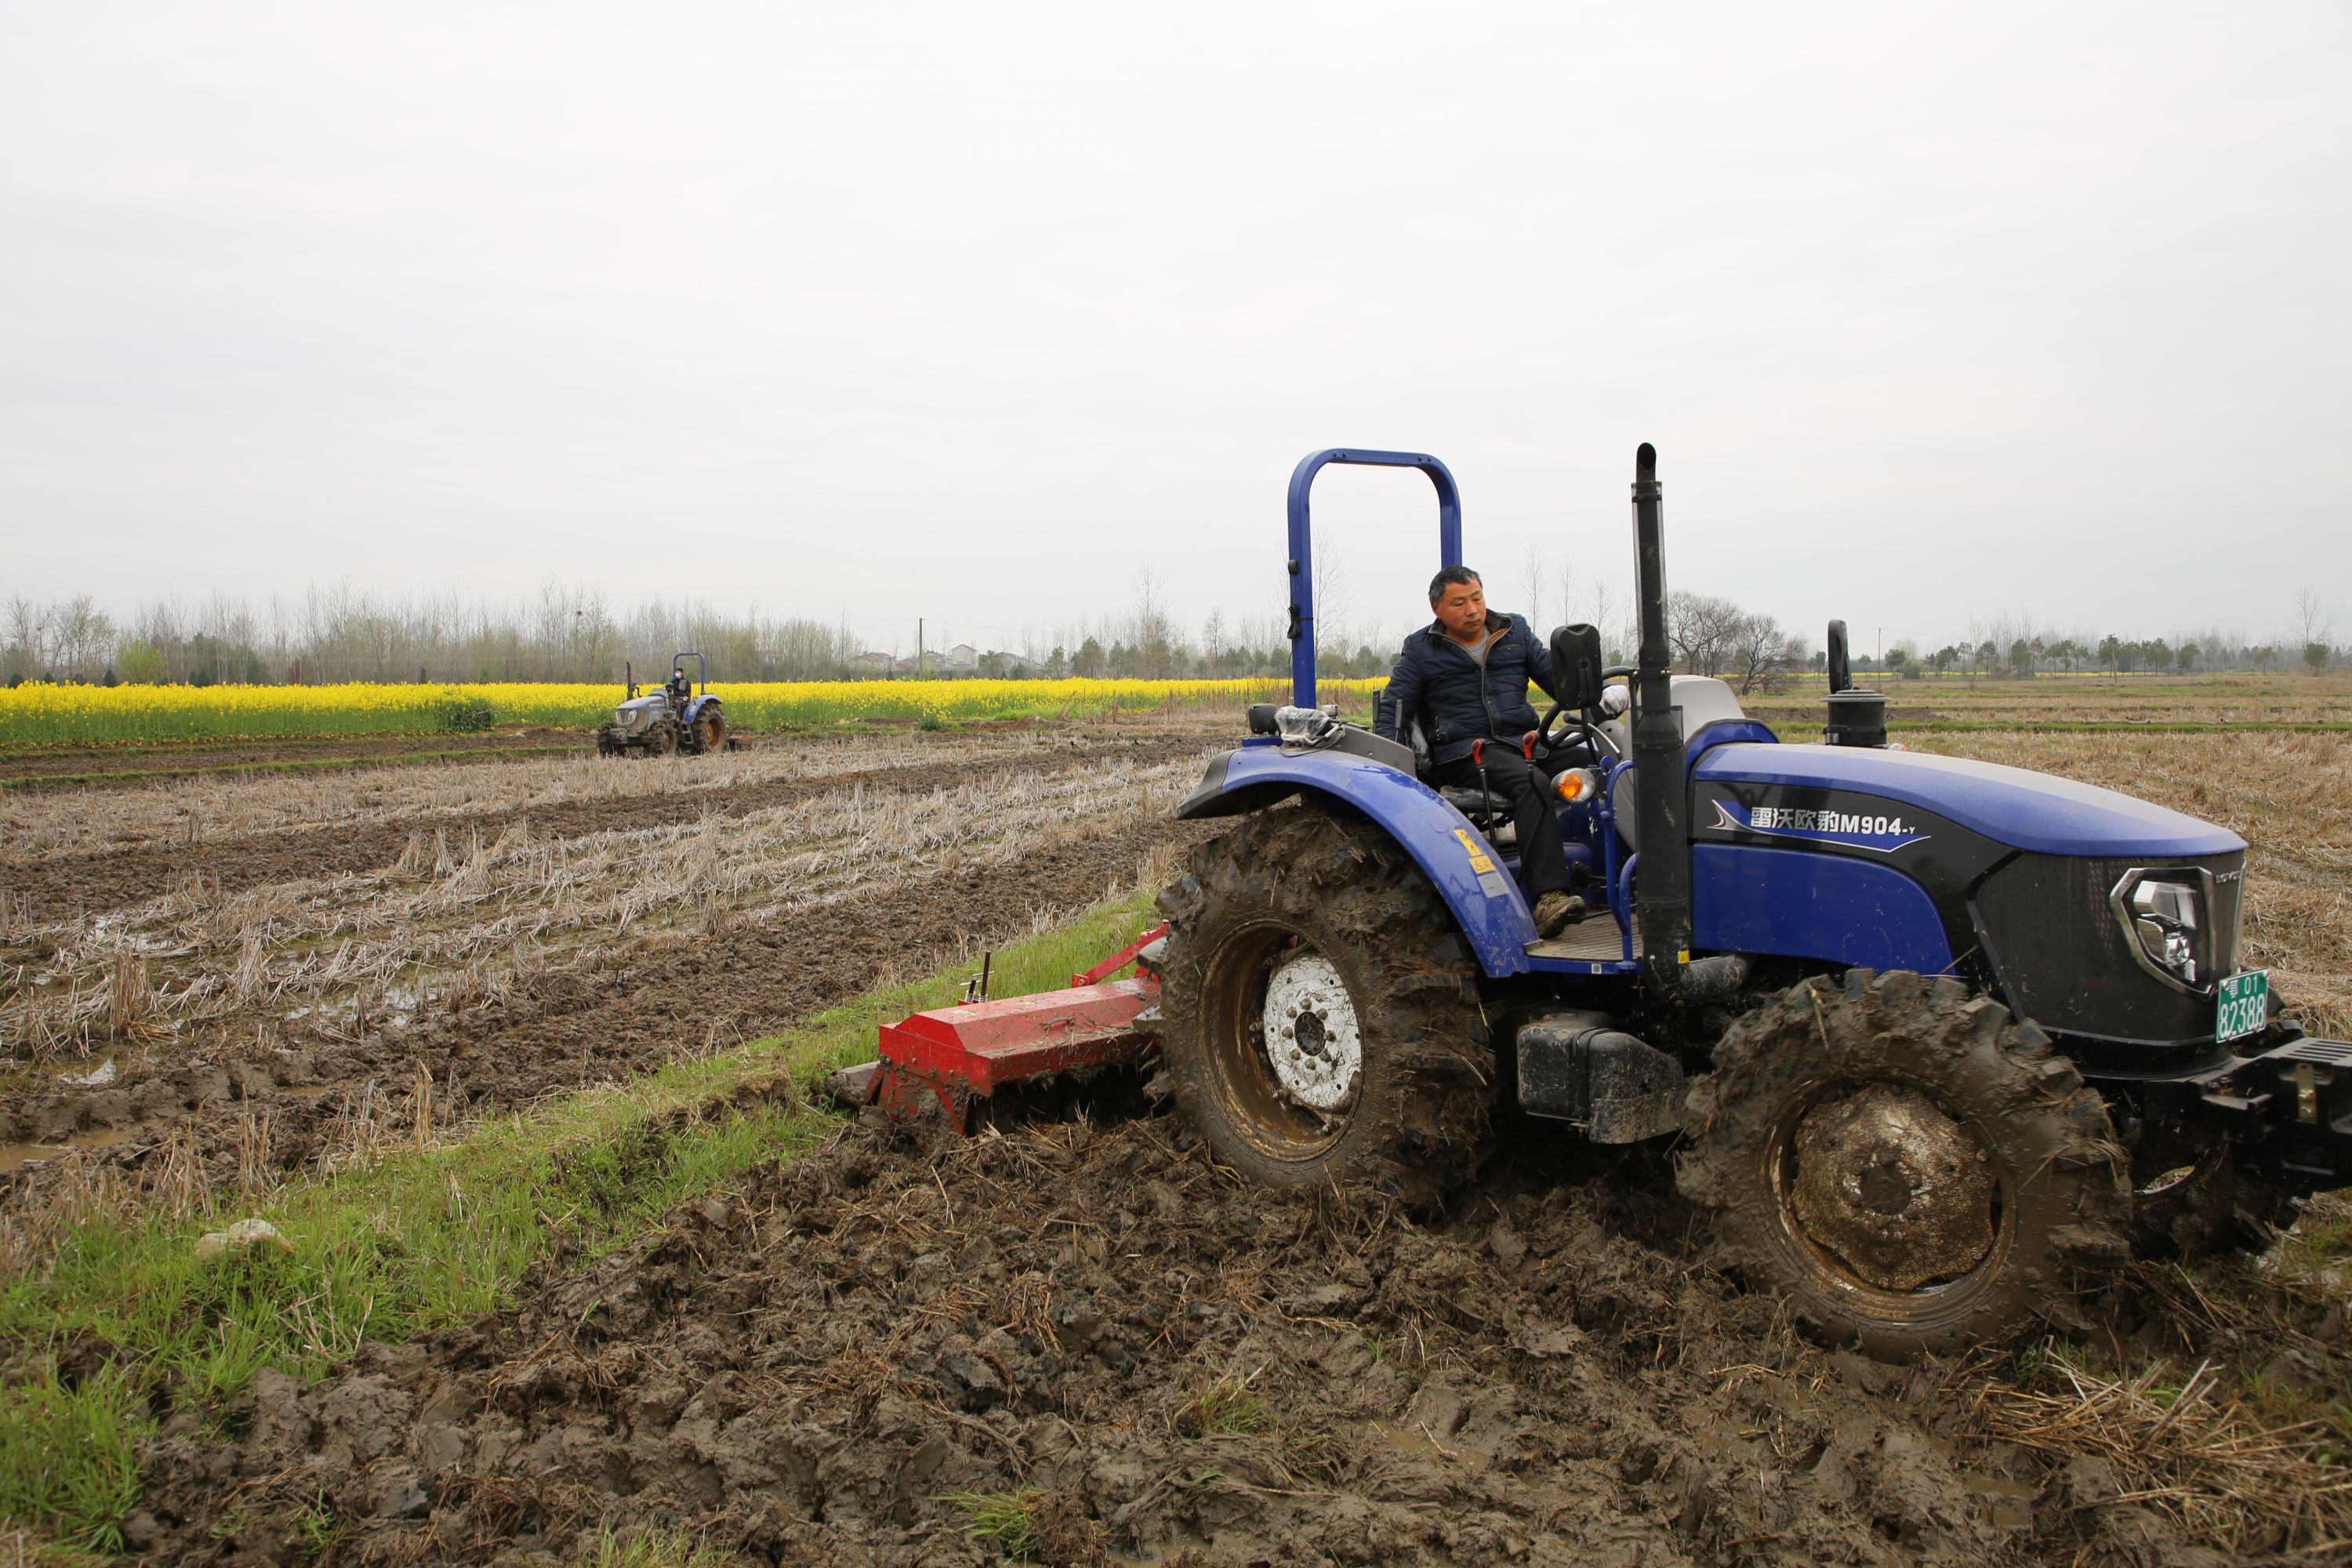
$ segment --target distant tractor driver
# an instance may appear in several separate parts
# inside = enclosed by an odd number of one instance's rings
[[[1522,756],[1522,741],[1540,724],[1527,694],[1530,679],[1549,692],[1555,686],[1549,655],[1524,617],[1487,609],[1479,575],[1463,565],[1443,567],[1429,584],[1433,623],[1408,636],[1389,680],[1378,733],[1409,744],[1411,725],[1418,719],[1432,752],[1432,783],[1476,788],[1481,783],[1511,809],[1523,869],[1539,935],[1552,937],[1583,913],[1582,901],[1570,896],[1559,827],[1551,804],[1550,778],[1538,763]]]

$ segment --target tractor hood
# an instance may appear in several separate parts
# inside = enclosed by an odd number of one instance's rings
[[[625,700],[615,707],[615,721],[623,731],[634,731],[646,726],[656,718],[668,713],[668,706],[666,699],[660,692]]]
[[[2126,795],[2018,768],[1927,753],[1815,744],[1732,743],[1712,746],[1698,758],[1691,773],[1695,784],[1752,784],[1863,794],[1916,806],[2001,844],[2030,852],[2071,857],[2185,858],[2242,851],[2245,843],[2226,830]]]

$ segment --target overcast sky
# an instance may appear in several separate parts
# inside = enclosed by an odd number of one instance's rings
[[[0,595],[269,595],[317,582],[520,597],[551,572],[626,603],[656,592],[846,621],[886,647],[918,613],[983,644],[1128,605],[1146,567],[1186,621],[1277,611],[1286,477],[1302,452],[1345,443],[1433,451],[1461,480],[1468,554],[1502,604],[1525,608],[1528,552],[1622,584],[1631,572],[1626,489],[1638,441],[1659,445],[1674,585],[1730,595],[1812,634],[1829,615],[1940,643],[2004,613],[2067,631],[2280,630],[2307,583],[2352,635],[2352,9],[2336,5],[1782,7],[987,5],[0,5]],[[1433,508],[1418,476],[1329,472],[1317,497],[1358,618],[1404,626],[1435,561]]]

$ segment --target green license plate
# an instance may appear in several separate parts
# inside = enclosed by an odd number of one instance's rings
[[[2250,971],[2223,979],[2219,987],[2216,1030],[2216,1042],[2226,1042],[2262,1031],[2268,1024],[2268,983],[2266,971]]]

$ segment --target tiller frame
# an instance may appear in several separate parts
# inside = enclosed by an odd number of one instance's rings
[[[980,1000],[915,1014],[878,1030],[877,1060],[844,1075],[850,1100],[877,1108],[894,1124],[936,1130],[956,1137],[971,1133],[978,1108],[1009,1086],[1040,1087],[1063,1074],[1089,1079],[1110,1068],[1139,1066],[1158,1043],[1160,982],[1150,968],[1151,950],[1167,933],[1163,923],[1073,979],[1065,989],[1000,1000]],[[1132,979],[1108,978],[1132,963],[1139,968]]]

